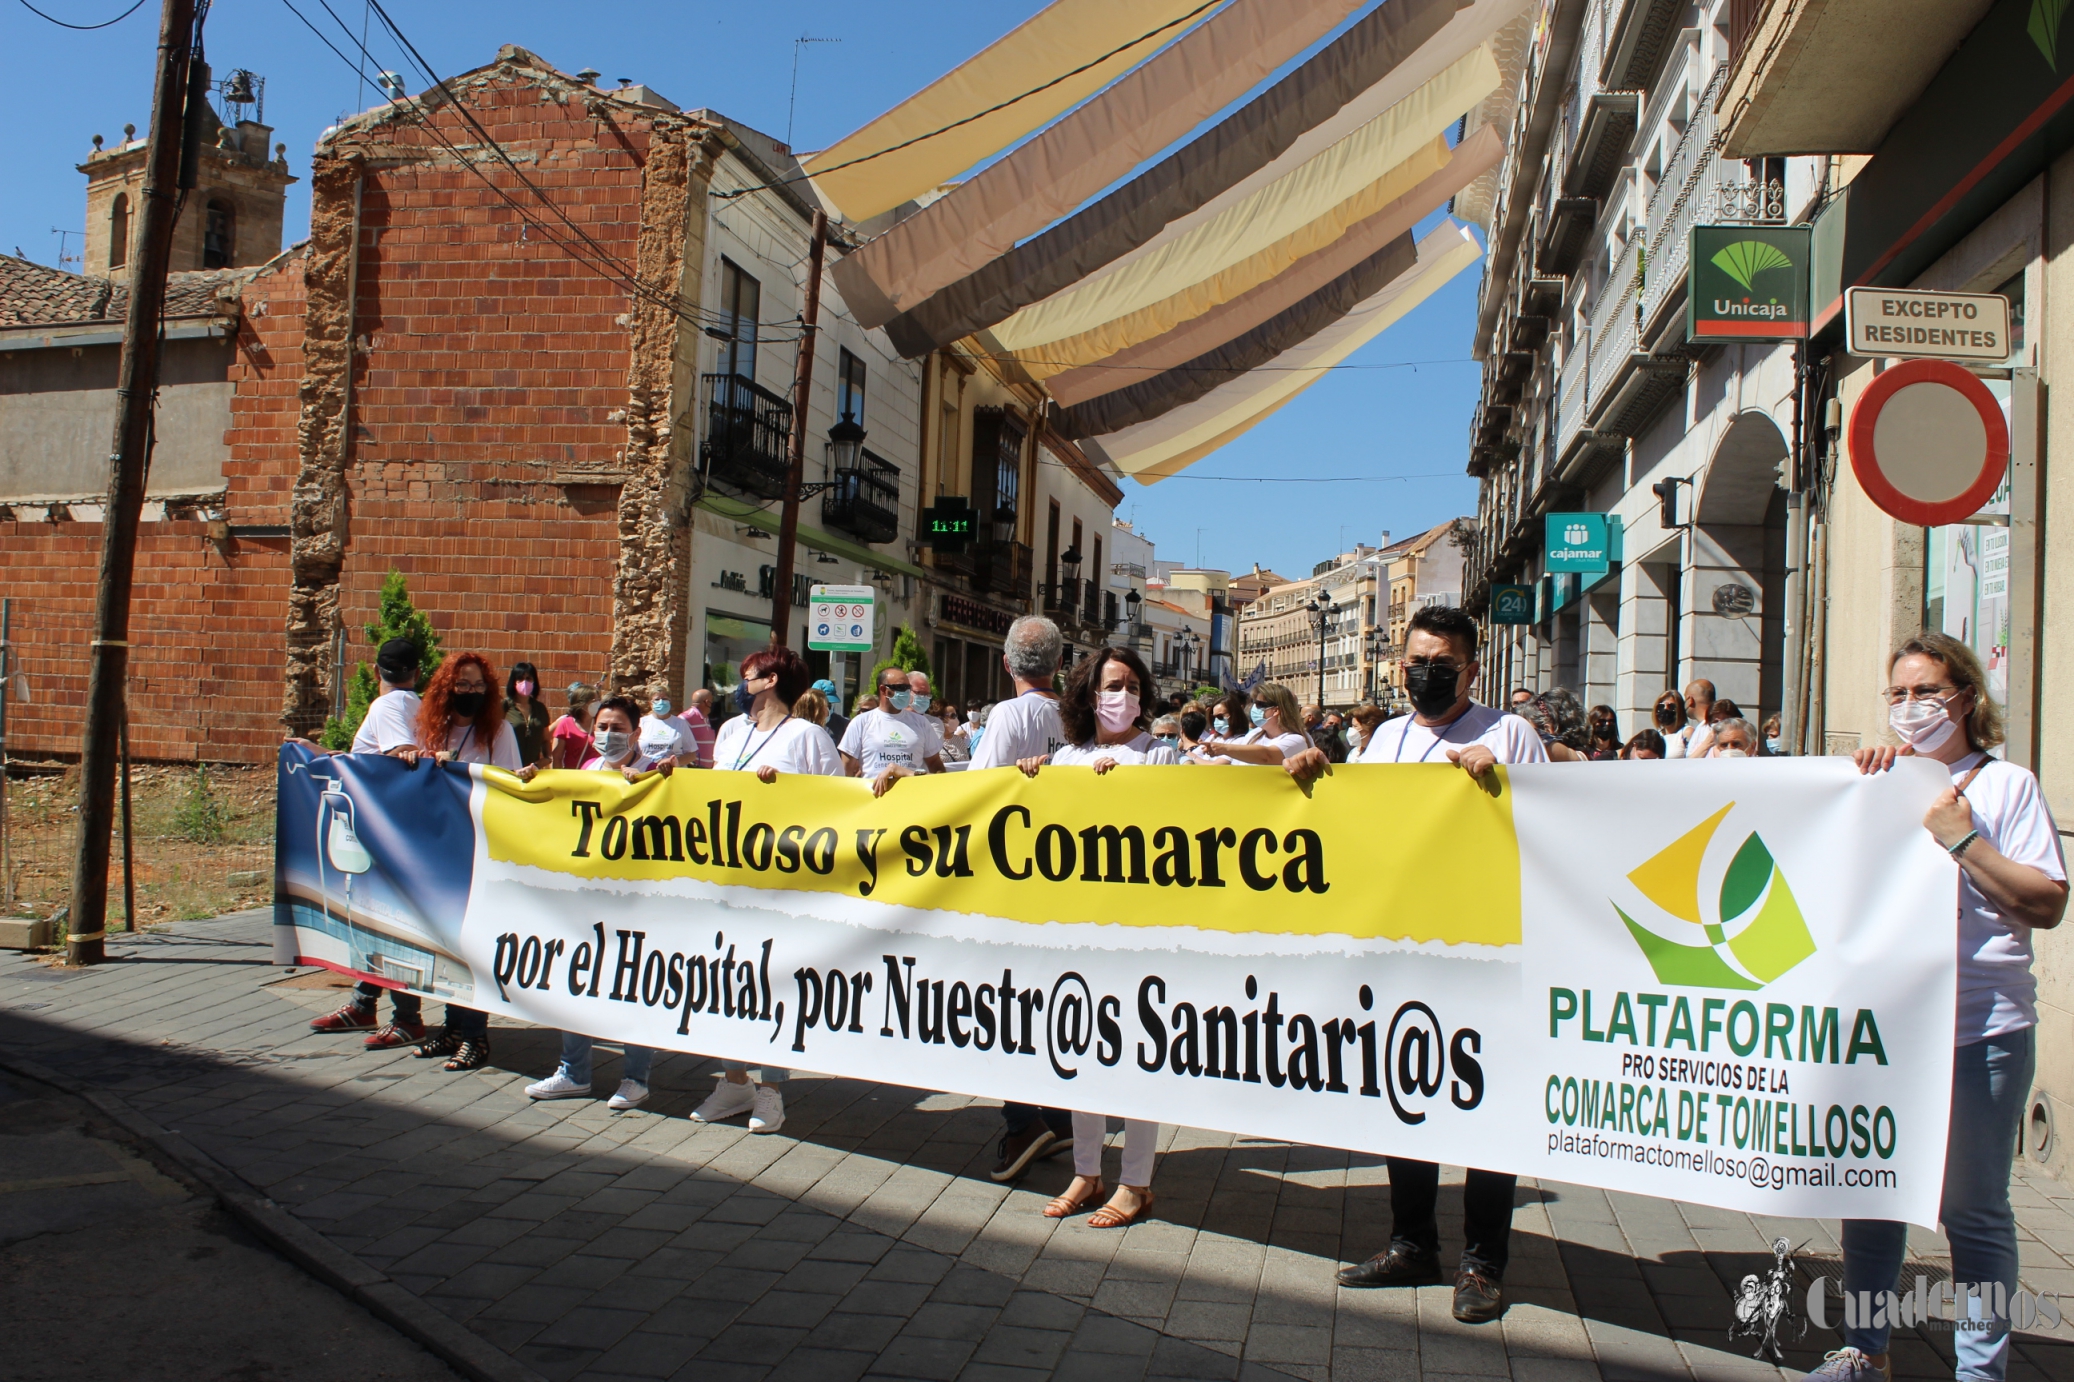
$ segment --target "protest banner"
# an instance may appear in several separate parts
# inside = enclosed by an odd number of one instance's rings
[[[662,1049],[1499,1170],[1777,1215],[1935,1220],[1942,1174],[1954,1020],[1956,868],[1919,825],[1945,776],[1920,762],[1868,779],[1839,759],[1538,766],[1499,770],[1481,784],[1451,765],[1342,767],[1306,792],[1278,769],[1046,768],[1033,780],[1011,769],[904,780],[879,799],[862,780],[685,771],[629,785],[613,773],[544,772],[528,784],[500,771],[310,753],[290,744],[280,754],[276,959],[324,966],[510,1017]]]

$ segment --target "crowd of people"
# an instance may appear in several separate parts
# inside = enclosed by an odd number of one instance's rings
[[[1508,709],[1477,704],[1478,626],[1463,610],[1431,606],[1411,618],[1403,653],[1408,715],[1364,703],[1343,715],[1305,707],[1282,685],[1159,700],[1151,672],[1132,650],[1105,646],[1061,672],[1063,638],[1050,619],[1026,615],[1007,631],[1002,661],[1015,695],[964,715],[934,704],[928,675],[886,667],[846,718],[797,653],[780,646],[745,657],[728,706],[702,688],[683,710],[571,685],[566,714],[549,719],[531,663],[516,663],[498,696],[496,671],[479,653],[452,653],[419,693],[417,647],[395,639],[377,654],[382,690],[359,729],[351,751],[497,766],[528,777],[546,768],[617,772],[631,779],[680,769],[861,777],[881,796],[907,777],[958,769],[1090,767],[1098,781],[1120,766],[1268,767],[1308,782],[1343,764],[1450,762],[1478,778],[1504,763],[1766,757],[1782,752],[1776,715],[1760,730],[1705,679],[1656,700],[1649,725],[1624,739],[1610,706],[1585,707],[1572,691],[1513,689]],[[1860,749],[1859,770],[1876,774],[1908,754],[1944,764],[1953,779],[1923,824],[1960,867],[1956,920],[1959,998],[1943,1220],[1952,1242],[1955,1279],[2017,1286],[2016,1230],[2007,1192],[2010,1160],[2035,1061],[2036,988],[2031,933],[2059,923],[2068,893],[2056,829],[2032,773],[1995,755],[2003,724],[1973,650],[1943,634],[1923,633],[1892,653],[1885,697],[1897,746]],[[1016,1181],[1038,1160],[1072,1151],[1074,1179],[1042,1212],[1107,1228],[1139,1222],[1152,1208],[1157,1124],[1127,1118],[1115,1189],[1103,1177],[1106,1115],[1005,1103],[993,1180]],[[449,1003],[437,1034],[426,1028],[417,996],[391,988],[391,1021],[378,1022],[379,985],[360,983],[347,1005],[311,1024],[322,1031],[366,1031],[370,1048],[411,1046],[455,1072],[480,1067],[490,1054],[486,1014]],[[1437,1165],[1388,1157],[1392,1231],[1385,1249],[1337,1275],[1346,1287],[1418,1286],[1444,1281],[1435,1214]],[[1502,1315],[1515,1176],[1470,1168],[1464,1193],[1464,1251],[1454,1275],[1454,1316],[1477,1323]],[[752,1133],[782,1128],[787,1070],[728,1063],[693,1118],[708,1123],[747,1114]],[[1845,1290],[1894,1290],[1905,1246],[1904,1224],[1845,1221]],[[1885,1382],[1887,1330],[1861,1321],[1813,1375],[1828,1382]],[[536,1100],[592,1094],[592,1038],[566,1033],[557,1070],[526,1090]],[[2008,1321],[1955,1334],[1960,1378],[2004,1376]],[[632,1109],[647,1100],[655,1052],[627,1044],[613,1109]]]

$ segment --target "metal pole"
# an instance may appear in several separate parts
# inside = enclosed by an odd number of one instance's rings
[[[144,492],[159,355],[159,332],[178,205],[178,181],[197,0],[163,0],[139,239],[118,374],[118,413],[111,455],[81,755],[81,783],[66,955],[73,965],[95,964],[104,958],[109,851],[129,646],[129,617],[137,530]]]
[[[136,933],[133,851],[131,776],[127,708],[126,701],[123,706],[120,735],[120,797],[123,850],[123,881],[125,906],[124,931]]]
[[[782,509],[772,611],[771,646],[785,646],[788,641],[795,553],[803,479],[806,424],[818,322],[820,286],[827,244],[826,215],[818,209],[813,214],[811,244],[794,389],[786,487]]]

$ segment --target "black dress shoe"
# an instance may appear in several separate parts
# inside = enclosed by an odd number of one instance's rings
[[[1421,1251],[1401,1245],[1394,1246],[1360,1264],[1339,1270],[1336,1279],[1340,1285],[1354,1288],[1409,1287],[1440,1284],[1442,1277],[1437,1253]]]
[[[1456,1320],[1466,1323],[1485,1323],[1496,1319],[1505,1312],[1501,1282],[1472,1269],[1464,1268],[1459,1273],[1456,1280],[1453,1303],[1453,1315]]]

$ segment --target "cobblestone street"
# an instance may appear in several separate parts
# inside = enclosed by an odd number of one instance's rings
[[[1834,1224],[1765,1220],[1658,1199],[1522,1180],[1504,1321],[1476,1329],[1452,1321],[1447,1289],[1352,1293],[1333,1286],[1334,1267],[1375,1251],[1387,1237],[1387,1192],[1380,1158],[1181,1128],[1165,1128],[1154,1219],[1118,1233],[1044,1220],[1039,1208],[1070,1176],[1062,1157],[1007,1189],[986,1178],[999,1120],[993,1104],[888,1085],[798,1076],[780,1135],[690,1122],[717,1066],[686,1054],[660,1058],[651,1105],[626,1115],[607,1112],[618,1057],[601,1051],[597,1099],[532,1104],[522,1086],[554,1068],[554,1033],[498,1025],[493,1068],[465,1075],[306,1029],[342,992],[308,972],[271,967],[269,916],[252,911],[111,942],[111,964],[75,973],[11,952],[0,958],[0,1057],[19,1077],[41,1069],[122,1106],[212,1159],[360,1265],[366,1282],[404,1291],[515,1361],[509,1378],[1020,1378],[1581,1379],[1779,1377],[1727,1341],[1732,1284],[1769,1264],[1768,1240],[1788,1235],[1814,1270],[1834,1269]],[[2055,1180],[2018,1179],[2026,1285],[2074,1293],[2074,1198]],[[2074,1329],[2022,1337],[2012,1378],[2074,1378]],[[1897,1340],[1897,1376],[1951,1376],[1944,1335]],[[1442,1196],[1444,1237],[1459,1228],[1459,1170]],[[1804,1368],[1838,1341],[1812,1332],[1792,1358]],[[1939,1270],[1940,1239],[1918,1233],[1920,1265]]]

